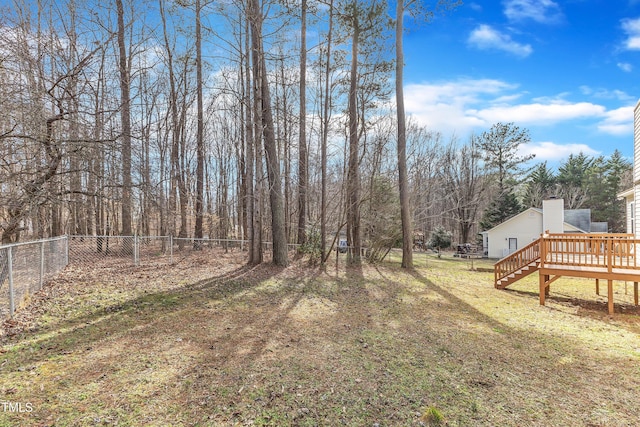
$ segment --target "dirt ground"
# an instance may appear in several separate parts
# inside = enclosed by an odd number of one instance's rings
[[[214,250],[176,258],[176,264],[149,261],[139,267],[104,261],[90,265],[73,265],[31,298],[28,305],[2,324],[0,358],[0,402],[1,426],[83,426],[92,425],[147,426],[267,426],[393,426],[424,425],[479,426],[636,426],[640,417],[640,317],[622,283],[616,285],[616,315],[606,314],[606,301],[594,295],[593,285],[571,279],[555,281],[546,307],[539,306],[535,278],[504,292],[493,289],[493,273],[470,271],[468,261],[417,255],[415,271],[402,271],[396,257],[381,265],[348,268],[332,259],[325,271],[296,259],[290,267],[246,266],[243,253]]]

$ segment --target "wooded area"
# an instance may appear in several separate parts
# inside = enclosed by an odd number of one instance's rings
[[[609,221],[611,231],[624,231],[624,212],[615,195],[630,184],[630,165],[617,151],[609,157],[570,156],[555,174],[544,162],[527,171],[532,157],[518,155],[520,146],[529,142],[528,131],[510,123],[499,123],[464,142],[405,118],[402,91],[402,19],[389,26],[389,17],[409,11],[425,20],[458,2],[441,0],[431,9],[419,1],[400,3],[394,11],[383,1],[331,0],[209,2],[205,0],[82,2],[15,1],[0,10],[0,217],[2,243],[66,234],[91,235],[162,235],[250,239],[249,262],[262,263],[262,241],[273,241],[274,264],[287,265],[287,243],[299,243],[324,257],[342,233],[347,240],[352,262],[360,262],[361,247],[369,247],[368,257],[375,262],[391,246],[404,246],[403,266],[410,267],[412,230],[428,234],[439,225],[452,233],[454,243],[474,242],[478,232],[529,206],[540,206],[543,197],[562,195],[570,208],[591,207],[594,221]]]

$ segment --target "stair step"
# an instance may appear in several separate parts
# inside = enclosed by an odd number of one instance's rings
[[[503,289],[524,277],[525,277],[538,270],[540,265],[539,240],[537,240],[522,248],[518,251],[504,258],[498,263],[496,263],[495,269],[496,273],[502,269],[498,266],[513,266],[516,262],[519,267],[494,282],[494,287]]]
[[[535,271],[539,268],[539,262],[534,262],[534,263],[524,266],[520,269],[515,271],[500,279],[495,283],[495,287],[499,289],[503,289],[510,285],[510,284],[514,283],[522,278],[527,276]]]

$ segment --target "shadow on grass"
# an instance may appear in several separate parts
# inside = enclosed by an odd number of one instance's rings
[[[610,318],[606,301],[600,301],[588,300],[564,295],[552,292],[547,298],[547,301],[553,301],[568,306],[573,306],[579,308],[574,315],[580,317],[585,317],[597,321],[603,321]],[[410,270],[409,273],[427,287],[439,293],[444,297],[451,301],[457,306],[462,307],[466,310],[471,310],[475,318],[479,318],[493,326],[498,326],[504,330],[505,325],[489,316],[483,314],[464,301],[454,295],[441,286],[435,284],[423,276],[416,270]],[[623,304],[615,303],[616,311],[615,319],[621,321],[617,324],[629,332],[636,334],[640,331],[640,320],[634,316],[640,315],[640,307],[628,304]],[[507,288],[507,289],[495,292],[506,292],[524,297],[531,302],[532,308],[539,306],[539,296],[538,292]],[[547,306],[547,309],[551,311],[559,311],[551,307]]]
[[[60,322],[55,329],[29,334],[44,337],[34,341],[43,351],[23,352],[21,365],[77,350],[82,358],[103,337],[115,341],[106,343],[113,354],[108,361],[116,366],[127,357],[135,358],[141,372],[116,370],[102,382],[89,378],[75,377],[77,370],[63,374],[93,398],[93,383],[110,386],[113,393],[135,381],[121,376],[145,376],[145,364],[136,350],[158,359],[158,369],[166,369],[166,376],[150,396],[175,405],[165,424],[200,423],[204,425],[231,425],[252,422],[256,425],[387,425],[413,425],[417,419],[415,412],[428,403],[447,409],[452,425],[516,425],[528,425],[563,425],[562,410],[536,411],[548,402],[540,396],[562,396],[565,407],[578,414],[596,403],[562,395],[573,385],[586,390],[593,385],[594,377],[574,378],[565,370],[552,371],[551,363],[568,353],[582,361],[580,344],[553,334],[513,327],[485,314],[418,271],[379,266],[346,269],[342,277],[329,278],[319,269],[289,271],[266,265],[242,268],[169,291],[150,293],[76,319]],[[328,306],[322,317],[299,318],[297,308],[309,303]],[[79,370],[84,373],[100,357],[107,357],[102,353],[88,357]],[[110,398],[98,395],[100,416],[112,404]],[[409,292],[424,293],[425,299],[401,300]],[[192,342],[175,343],[175,336],[186,337],[194,331]],[[420,284],[409,290],[404,281],[412,278]],[[627,395],[618,395],[615,404],[623,408]],[[151,343],[125,347],[140,337]],[[144,347],[162,340],[168,341],[166,346]],[[217,423],[206,416],[217,413],[222,421]],[[596,374],[596,380],[609,379],[608,373]],[[55,405],[49,410],[56,415],[64,415]],[[482,417],[483,408],[490,408],[484,423]],[[73,387],[61,388],[63,397]],[[174,359],[171,346],[181,353]],[[135,403],[145,406],[145,396]],[[148,403],[147,410],[160,409]],[[521,389],[531,392],[523,397]]]
[[[566,295],[556,292],[552,292],[546,298],[547,301],[553,301],[564,305],[578,307],[582,309],[576,314],[588,317],[598,320],[609,316],[608,309],[608,305],[606,300],[597,301]],[[625,303],[615,302],[614,305],[615,312],[614,316],[619,314],[640,316],[640,306]],[[521,296],[531,300],[531,304],[539,304],[539,293],[535,291],[508,288],[503,291]]]
[[[445,300],[449,301],[453,309],[464,311],[470,314],[475,318],[497,329],[503,329],[505,325],[493,318],[479,311],[465,301],[461,299],[441,286],[437,285],[425,277],[416,269],[410,269],[406,272],[417,280],[426,288],[441,295]]]
[[[255,285],[255,281],[243,279],[250,273],[260,272],[260,280],[267,280],[283,269],[264,264],[257,266],[246,265],[228,272],[166,291],[145,293],[124,301],[103,306],[79,316],[52,322],[33,331],[22,332],[18,335],[5,338],[3,344],[27,345],[31,349],[22,363],[32,363],[44,360],[61,353],[66,354],[79,350],[90,349],[93,343],[108,337],[112,338],[127,334],[133,328],[142,329],[158,321],[162,318],[206,299],[223,301],[249,289]]]

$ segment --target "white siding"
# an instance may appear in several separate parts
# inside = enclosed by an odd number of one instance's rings
[[[628,190],[623,193],[625,195],[619,195],[619,198],[624,201],[625,205],[625,214],[626,224],[625,231],[626,233],[635,234],[636,230],[635,223],[635,206],[634,197],[635,189],[631,188],[633,189]]]
[[[640,100],[634,110],[634,165],[633,169],[634,189],[634,198],[636,201],[640,201],[640,125]],[[634,218],[640,218],[640,203],[634,203],[630,205],[635,208],[635,213]],[[640,239],[640,232],[637,222],[634,227],[635,237]],[[628,215],[628,230],[631,231],[630,216],[632,215]]]
[[[633,175],[634,183],[640,181],[640,100],[636,105],[634,112],[634,168]]]
[[[518,250],[531,242],[539,238],[542,231],[542,214],[538,211],[530,209],[503,223],[499,226],[487,232],[488,238],[488,258],[502,258],[508,254],[509,242],[509,238],[516,238]]]

